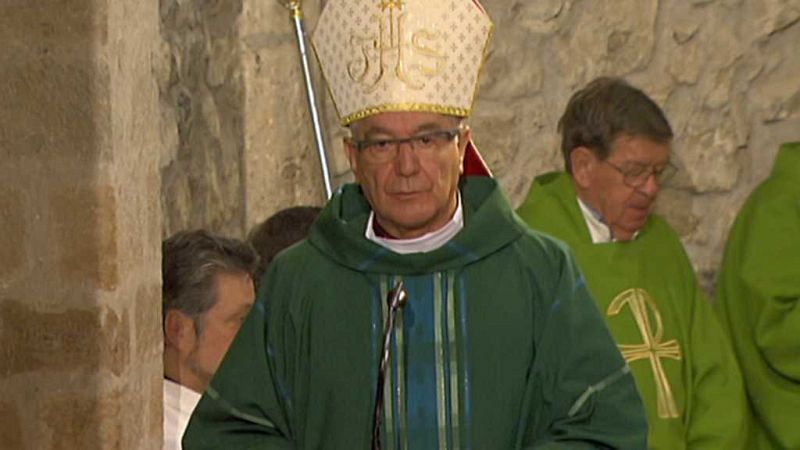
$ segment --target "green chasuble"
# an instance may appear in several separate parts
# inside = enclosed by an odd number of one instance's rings
[[[753,192],[736,219],[730,233],[718,282],[717,305],[722,322],[729,332],[744,375],[745,384],[754,416],[754,449],[800,449],[800,142],[781,147],[771,176]]]
[[[746,403],[740,374],[730,346],[707,299],[699,288],[693,270],[677,235],[662,218],[654,215],[632,242],[593,243],[570,176],[565,173],[550,173],[536,179],[527,199],[517,212],[533,228],[563,239],[575,252],[578,263],[615,339],[630,365],[646,406],[650,428],[649,449],[746,449]]]
[[[369,449],[387,293],[402,278],[410,297],[398,316],[391,345],[391,360],[386,383],[382,433],[384,449],[535,449],[646,448],[646,417],[634,381],[600,315],[571,256],[562,244],[527,229],[514,213],[495,180],[470,176],[461,185],[465,227],[443,247],[428,253],[399,255],[364,238],[370,208],[358,186],[346,185],[331,200],[312,229],[309,238],[281,254],[271,266],[254,307],[195,412],[184,438],[184,449]]]

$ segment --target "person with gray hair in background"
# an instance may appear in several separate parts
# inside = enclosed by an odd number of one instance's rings
[[[620,78],[598,77],[571,97],[559,122],[566,171],[537,176],[527,198],[518,211],[519,216],[534,229],[564,240],[574,251],[589,288],[633,374],[646,406],[649,428],[649,450],[752,449],[746,444],[748,424],[742,381],[734,354],[699,284],[677,233],[653,209],[661,188],[674,171],[671,162],[673,131],[662,109],[643,92]]]
[[[191,414],[253,304],[255,296],[253,277],[259,258],[251,246],[241,241],[217,236],[203,230],[178,232],[162,243],[162,293],[164,344],[164,450],[181,449],[181,439]]]

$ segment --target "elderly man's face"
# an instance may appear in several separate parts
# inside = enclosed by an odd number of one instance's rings
[[[447,133],[458,129],[459,122],[452,117],[432,113],[414,112],[388,112],[369,117],[358,122],[351,127],[353,139],[345,142],[350,165],[374,211],[379,224],[395,237],[404,239],[417,237],[441,228],[451,219],[457,204],[457,191],[464,153],[469,137],[469,129],[459,129],[457,134]],[[396,144],[389,140],[419,137],[413,141]]]
[[[653,209],[656,198],[660,188],[656,175],[667,166],[670,154],[670,144],[660,143],[642,137],[623,135],[614,140],[611,151],[606,160],[601,160],[592,154],[593,161],[583,165],[583,169],[574,167],[573,171],[583,198],[602,215],[617,240],[631,240],[636,232],[644,227]],[[585,172],[579,174],[580,169]]]

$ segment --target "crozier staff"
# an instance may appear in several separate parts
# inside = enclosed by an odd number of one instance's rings
[[[321,168],[324,188],[326,193],[326,200],[332,196],[332,184],[321,121],[316,99],[316,91],[313,84],[310,65],[307,48],[305,27],[303,18],[302,5],[302,0],[279,0],[280,3],[290,11],[292,22],[295,28],[295,33],[301,64],[302,65],[308,105],[313,128],[314,136]]]

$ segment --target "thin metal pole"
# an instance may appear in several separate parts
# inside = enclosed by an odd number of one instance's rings
[[[296,33],[297,42],[305,80],[307,94],[307,98],[321,167],[326,195],[328,199],[332,196],[333,191],[326,150],[325,147],[321,122],[317,105],[316,95],[311,74],[306,42],[306,38],[300,1],[294,1],[283,5],[291,10]]]
[[[382,417],[382,411],[384,403],[384,390],[386,374],[389,364],[391,344],[397,313],[408,302],[408,295],[404,287],[403,281],[398,281],[395,286],[387,295],[388,317],[384,328],[382,354],[380,362],[376,390],[376,401],[374,407],[372,440],[371,450],[382,450],[381,439]]]

